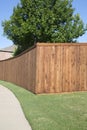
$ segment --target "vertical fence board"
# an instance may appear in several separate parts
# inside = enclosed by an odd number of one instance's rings
[[[60,70],[61,66],[61,61],[60,63],[61,59],[61,48],[62,47],[58,46],[54,49],[57,49],[55,51],[56,55],[55,66],[55,80],[56,78],[55,83],[55,90],[56,88],[55,92],[61,92],[61,68]]]
[[[43,66],[44,64],[44,48],[42,47],[37,46],[37,50],[36,63],[36,69],[37,67],[36,72],[36,86],[35,90],[36,88],[36,93],[43,93],[44,92],[45,94],[44,87],[44,83],[45,79],[44,72],[45,74]]]
[[[77,46],[76,51],[76,85],[75,89],[76,91],[80,90],[80,46]]]

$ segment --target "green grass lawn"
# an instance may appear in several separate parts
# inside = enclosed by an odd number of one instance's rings
[[[28,91],[13,84],[0,81],[0,85],[1,84],[5,86],[11,90],[16,96],[20,102],[26,117],[30,124],[32,128],[32,130],[87,130],[87,92],[81,92],[65,94],[59,94],[41,95],[35,95]]]

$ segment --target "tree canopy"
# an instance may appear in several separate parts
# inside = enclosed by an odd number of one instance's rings
[[[74,10],[72,6],[72,0],[20,0],[20,3],[14,8],[12,16],[11,15],[10,20],[5,20],[2,24],[2,25],[4,29],[4,34],[7,35],[8,38],[12,40],[15,45],[17,45],[17,49],[15,54],[18,54],[36,43],[37,42],[49,42],[56,43],[54,42],[60,43],[69,42],[76,42],[76,40],[78,37],[83,35],[87,29],[86,25],[84,25],[84,24],[79,15],[80,14],[74,14]]]

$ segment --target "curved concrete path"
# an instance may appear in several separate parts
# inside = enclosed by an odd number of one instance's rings
[[[30,125],[29,125],[27,120],[26,120],[21,108],[19,103],[17,99],[14,95],[10,90],[6,88],[1,85],[0,86],[0,130],[31,130],[31,129]]]

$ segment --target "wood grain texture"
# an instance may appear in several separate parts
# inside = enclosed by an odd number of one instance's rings
[[[11,82],[21,86],[30,91],[37,94],[46,93],[59,93],[64,92],[83,91],[87,91],[87,44],[69,43],[62,43],[57,44],[45,43],[37,43],[36,45],[21,55],[17,57],[6,60],[0,61],[0,79],[3,80]]]
[[[82,91],[86,91],[87,89],[87,44],[79,43],[81,44],[75,43],[73,44],[72,42],[71,44],[65,43],[54,44],[48,43],[49,44],[42,43],[38,43],[37,45],[38,49],[37,54],[38,59],[37,64],[38,64],[36,68],[38,69],[38,77],[36,73],[37,80],[35,81],[38,81],[39,85],[36,82],[37,86],[36,89],[37,87],[36,93],[58,93],[65,92]],[[40,72],[40,76],[39,74]],[[39,86],[39,90],[38,88]]]
[[[0,61],[0,79],[3,80],[14,83],[25,88],[26,89],[31,90],[29,91],[35,92],[35,85],[36,81],[35,83],[36,79],[35,81],[36,77],[36,48],[32,48],[32,49],[28,51],[22,55],[21,55],[17,57],[2,61]]]

